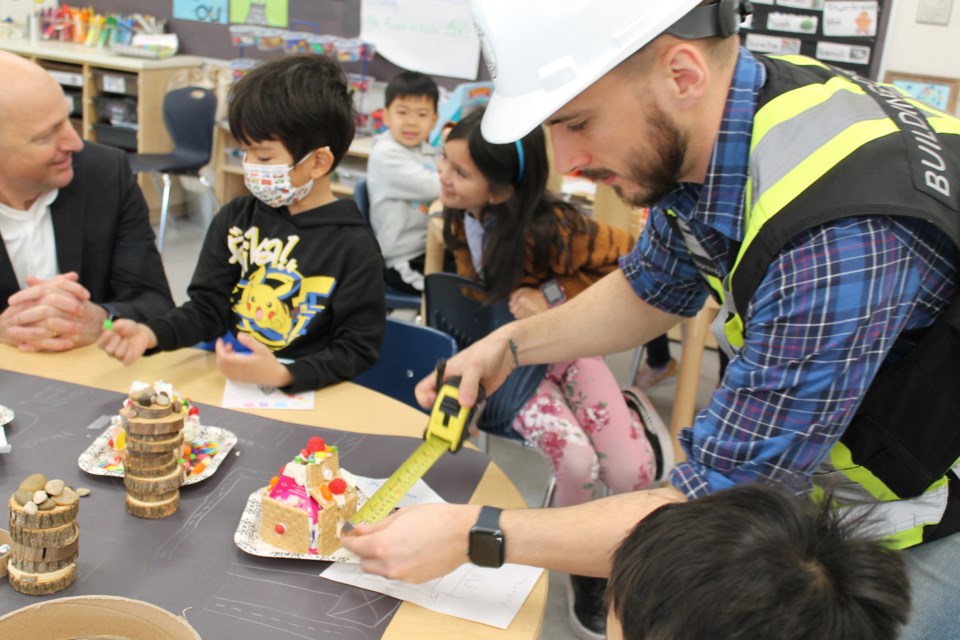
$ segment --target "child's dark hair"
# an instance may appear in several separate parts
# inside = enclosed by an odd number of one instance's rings
[[[346,153],[354,137],[356,118],[350,87],[338,62],[329,56],[304,54],[279,58],[258,65],[241,78],[230,90],[229,121],[231,132],[243,144],[274,140],[281,142],[296,163],[316,148],[329,147],[334,160],[331,170],[337,166]]]
[[[404,71],[393,77],[389,82],[385,91],[385,106],[389,107],[396,98],[405,97],[417,97],[422,96],[431,100],[435,112],[437,110],[439,98],[439,90],[437,84],[430,76],[414,71]]]
[[[523,169],[521,174],[518,143],[498,144],[487,142],[482,136],[480,128],[483,110],[478,110],[465,117],[452,128],[446,142],[466,139],[471,159],[493,189],[514,188],[514,194],[501,204],[487,206],[479,214],[482,222],[493,219],[492,227],[488,231],[484,247],[482,279],[490,301],[506,299],[518,285],[525,272],[525,260],[532,258],[533,276],[546,280],[551,276],[550,258],[564,247],[564,230],[569,234],[590,233],[585,217],[570,205],[552,196],[545,188],[550,173],[543,128],[537,127],[518,142],[523,148]],[[463,228],[465,211],[447,208],[444,213],[444,239],[450,249],[463,247],[457,239],[457,231]]]
[[[837,638],[848,640],[894,640],[909,614],[910,590],[902,556],[881,542],[866,535],[870,514],[844,515],[832,505],[831,494],[821,501],[802,498],[782,488],[756,484],[725,490],[689,502],[666,505],[650,514],[635,527],[616,550],[606,598],[627,640],[697,640],[705,637],[718,640]]]

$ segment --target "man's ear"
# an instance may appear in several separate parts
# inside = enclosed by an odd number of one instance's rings
[[[704,52],[691,42],[681,41],[666,48],[662,53],[659,61],[668,78],[671,96],[674,100],[686,101],[691,99],[696,100],[702,97],[707,91],[711,75],[711,70]]]
[[[488,204],[493,205],[498,205],[510,199],[514,195],[515,190],[513,185],[508,185],[506,186],[498,187],[491,189],[491,194],[488,200]]]
[[[330,173],[332,169],[334,161],[334,157],[329,147],[325,146],[314,151],[308,161],[310,164],[310,176],[314,179],[318,179]]]

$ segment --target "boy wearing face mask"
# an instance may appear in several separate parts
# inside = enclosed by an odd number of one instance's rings
[[[319,388],[356,376],[376,363],[385,325],[383,262],[376,240],[352,199],[336,200],[330,189],[330,176],[347,151],[354,135],[355,119],[351,92],[339,63],[326,56],[306,55],[280,58],[254,68],[231,89],[229,112],[230,129],[243,147],[245,184],[252,194],[236,198],[221,209],[208,230],[185,304],[145,324],[120,319],[100,337],[98,345],[110,355],[128,365],[145,353],[169,351],[216,339],[217,366],[231,380],[258,384],[293,392]]]

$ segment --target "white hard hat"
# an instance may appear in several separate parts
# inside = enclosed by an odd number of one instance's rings
[[[751,9],[739,0],[720,0],[717,4],[694,10],[701,0],[471,0],[471,8],[485,58],[495,87],[482,123],[482,133],[489,142],[504,143],[519,139],[621,62],[659,35],[668,31],[680,37],[693,38],[736,33],[742,15]],[[676,24],[682,17],[686,25],[678,29]]]

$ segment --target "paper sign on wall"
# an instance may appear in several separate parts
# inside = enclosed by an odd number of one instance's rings
[[[376,45],[377,52],[398,66],[430,74],[476,80],[480,53],[479,39],[473,25],[467,0],[361,0],[361,39]]]
[[[745,43],[746,48],[752,51],[762,53],[768,53],[781,55],[794,54],[799,54],[801,47],[801,40],[794,38],[786,38],[782,37],[751,33],[746,36]]]
[[[768,15],[766,27],[768,30],[783,31],[808,34],[815,34],[817,31],[818,21],[818,17],[804,14],[793,14],[774,12]]]
[[[777,0],[776,4],[780,6],[803,9],[820,10],[824,7],[824,0]]]
[[[289,24],[288,0],[229,0],[230,6],[230,23],[247,24],[283,28],[287,28]]]
[[[173,19],[186,20],[220,24],[228,24],[228,0],[173,0]]]
[[[822,41],[817,43],[815,57],[820,60],[853,64],[865,65],[869,64],[871,51],[870,47],[864,46],[825,42]]]
[[[823,12],[823,35],[834,37],[849,37],[853,36],[872,37],[876,36],[878,9],[878,3],[874,1],[832,1],[825,4]]]

